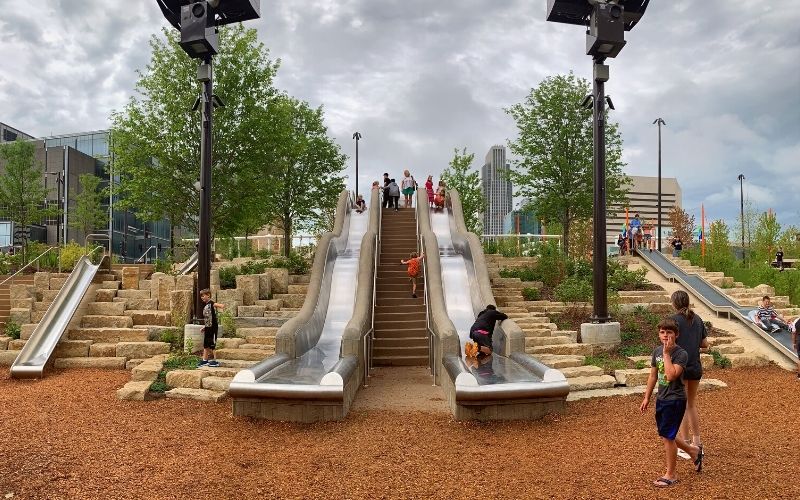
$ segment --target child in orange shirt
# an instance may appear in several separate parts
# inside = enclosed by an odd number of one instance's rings
[[[422,260],[424,257],[424,253],[418,256],[416,252],[412,252],[409,259],[405,260],[401,260],[401,263],[408,266],[407,272],[412,285],[412,298],[417,298],[416,292],[417,284],[416,280],[422,273]]]

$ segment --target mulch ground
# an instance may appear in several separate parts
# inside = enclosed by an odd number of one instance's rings
[[[668,496],[649,484],[663,472],[663,451],[656,434],[653,412],[639,415],[639,396],[572,402],[563,416],[550,416],[541,421],[482,424],[455,422],[447,415],[364,410],[351,414],[344,422],[308,425],[256,421],[231,417],[230,405],[166,400],[143,403],[116,401],[114,391],[130,379],[127,372],[78,371],[56,372],[38,382],[11,381],[6,370],[0,375],[0,498],[116,498],[412,498],[651,498]],[[800,385],[793,374],[774,368],[712,372],[729,384],[728,390],[701,393],[701,414],[707,451],[706,468],[700,475],[693,472],[688,461],[680,460],[678,470],[681,482],[667,493],[675,498],[800,498],[797,476],[800,465]]]

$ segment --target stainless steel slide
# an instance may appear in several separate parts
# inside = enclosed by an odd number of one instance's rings
[[[86,292],[89,288],[98,270],[108,262],[108,258],[104,257],[100,264],[94,266],[88,256],[84,256],[78,262],[29,339],[12,365],[10,371],[12,378],[41,378],[46,365],[56,346],[62,337],[79,306]]]
[[[196,250],[183,264],[180,269],[179,272],[180,275],[184,275],[188,274],[192,272],[196,269],[198,262],[198,253]]]
[[[374,211],[379,211],[379,201],[372,204],[374,209],[361,214],[354,212],[349,201],[345,205],[340,235],[321,240],[312,275],[312,288],[315,282],[315,272],[319,278],[319,295],[315,298],[309,294],[303,309],[309,308],[307,320],[302,319],[303,310],[299,314],[301,321],[289,321],[278,333],[277,354],[250,368],[239,372],[230,385],[229,393],[234,400],[234,414],[284,420],[311,421],[342,418],[349,404],[345,402],[348,385],[359,380],[359,366],[364,366],[358,355],[343,355],[343,337],[353,316],[359,286],[359,266],[362,243],[374,250],[375,238],[374,232],[368,231]],[[314,414],[314,403],[331,405],[326,413]],[[279,403],[288,401],[295,401],[294,406]],[[370,278],[366,286],[373,286]],[[276,404],[264,404],[269,400]]]
[[[795,364],[798,359],[791,342],[791,334],[785,330],[775,333],[767,333],[754,323],[751,314],[754,307],[742,307],[699,275],[686,272],[676,265],[660,252],[638,252],[636,253],[667,279],[679,282],[693,293],[712,310],[718,314],[724,313],[729,317],[733,316],[757,333],[790,361]]]
[[[469,330],[477,315],[488,304],[495,304],[478,239],[466,233],[460,213],[460,203],[454,190],[448,194],[448,209],[429,212],[430,227],[438,246],[438,256],[446,315],[457,333],[457,347],[450,339],[438,354],[445,372],[439,378],[457,418],[475,418],[484,420],[537,418],[548,412],[560,410],[569,391],[569,385],[561,372],[547,367],[524,352],[524,338],[519,328],[510,319],[502,324],[508,328],[517,328],[513,340],[499,324],[493,337],[494,354],[481,360],[467,359],[463,352],[463,346],[469,339]],[[420,207],[421,214],[429,211],[426,207]]]

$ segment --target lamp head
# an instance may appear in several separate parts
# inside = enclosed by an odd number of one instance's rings
[[[615,5],[622,10],[621,14],[625,31],[630,31],[641,19],[648,5],[650,0],[547,0],[547,21],[584,26],[588,25],[590,16],[595,7],[601,4]]]

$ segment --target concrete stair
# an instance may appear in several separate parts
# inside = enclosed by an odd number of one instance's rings
[[[571,392],[576,391],[582,391],[613,388],[616,382],[614,377],[607,375],[597,375],[595,376],[582,376],[570,378],[567,378],[567,382],[569,383]]]
[[[584,355],[582,356],[592,355],[593,351],[593,346],[589,344],[577,343],[564,343],[566,344],[546,345],[537,346],[526,348],[526,352],[535,356],[542,354],[577,355]]]
[[[375,340],[373,348],[373,361],[376,366],[426,366],[429,360],[428,335],[426,328],[426,311],[424,303],[424,281],[418,278],[417,298],[412,298],[406,266],[399,262],[408,258],[417,249],[415,210],[403,210],[397,211],[384,209],[382,213],[382,237],[376,285],[375,330]]]

